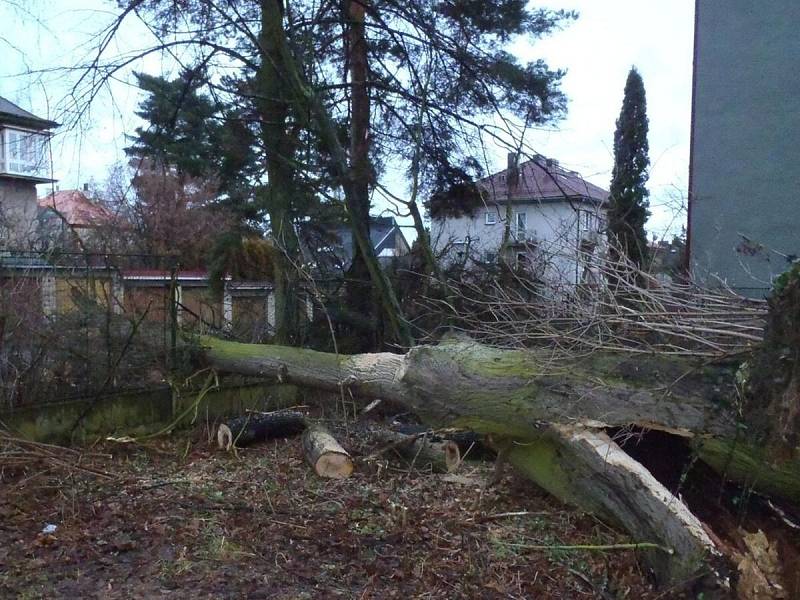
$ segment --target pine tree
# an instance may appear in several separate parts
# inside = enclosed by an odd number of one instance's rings
[[[134,73],[139,87],[147,95],[136,114],[146,122],[146,127],[138,127],[130,138],[133,144],[124,150],[129,156],[146,159],[162,170],[175,169],[180,177],[203,177],[215,174],[219,151],[220,126],[215,120],[219,109],[210,98],[199,92],[205,82],[202,73],[193,69],[186,69],[176,78],[171,80],[161,76],[154,76],[143,73]]]
[[[614,143],[614,164],[610,192],[610,202],[608,236],[614,253],[619,252],[640,267],[647,259],[647,239],[644,226],[649,214],[649,193],[645,186],[648,178],[649,157],[648,152],[648,119],[646,113],[646,100],[643,79],[634,66],[630,71],[626,82],[621,112],[616,124]]]

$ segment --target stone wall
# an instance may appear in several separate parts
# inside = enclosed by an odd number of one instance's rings
[[[37,212],[37,196],[35,184],[27,181],[10,178],[0,177],[0,244],[8,248],[21,249],[28,249],[34,238]]]

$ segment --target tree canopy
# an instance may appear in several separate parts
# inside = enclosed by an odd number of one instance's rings
[[[273,0],[214,2],[207,0],[121,0],[121,15],[108,34],[112,36],[127,18],[140,18],[160,41],[150,50],[168,53],[184,64],[184,72],[176,82],[139,76],[141,82],[165,98],[143,107],[143,115],[157,125],[151,133],[139,132],[140,144],[153,148],[187,172],[195,172],[208,160],[223,160],[222,174],[242,169],[248,173],[228,195],[250,219],[268,215],[269,230],[284,258],[275,261],[275,273],[285,278],[287,293],[295,286],[288,272],[303,260],[295,231],[320,200],[342,204],[352,227],[362,268],[350,280],[370,281],[369,294],[390,337],[407,344],[409,337],[401,310],[378,264],[369,240],[369,215],[376,193],[397,201],[398,210],[412,212],[420,239],[425,239],[416,200],[479,176],[486,159],[485,143],[490,140],[516,148],[527,126],[556,121],[565,111],[565,98],[558,87],[564,72],[552,69],[542,60],[523,61],[508,50],[513,41],[543,37],[577,16],[573,12],[534,8],[522,0],[437,2],[429,0],[283,4]],[[406,202],[381,184],[386,166],[408,170],[412,195]],[[111,75],[128,64],[127,58],[105,60],[108,46],[103,46],[93,67]],[[203,126],[221,104],[234,124],[221,130]],[[187,100],[189,109],[175,111],[175,104]],[[277,318],[291,318],[291,306]],[[197,145],[184,145],[194,135]]]

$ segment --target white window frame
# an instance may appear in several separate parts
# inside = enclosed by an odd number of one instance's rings
[[[4,126],[0,131],[0,143],[2,147],[0,151],[0,172],[12,175],[46,178],[49,174],[46,145],[49,135],[45,132],[16,127]],[[24,139],[27,135],[33,143]],[[12,142],[12,137],[16,138]],[[12,155],[12,146],[14,150]]]
[[[594,232],[599,231],[599,220],[598,216],[595,212],[590,210],[578,209],[579,228],[581,232]]]
[[[516,212],[515,215],[515,236],[518,241],[525,241],[527,233],[527,212]]]
[[[495,225],[497,222],[497,215],[495,211],[490,210],[485,212],[485,225]]]

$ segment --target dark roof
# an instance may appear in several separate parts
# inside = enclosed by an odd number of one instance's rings
[[[395,232],[400,233],[407,249],[409,246],[405,237],[393,216],[380,217],[370,216],[370,237],[376,255],[380,255],[383,250],[390,249],[396,250],[397,237],[391,234]],[[355,251],[355,243],[350,225],[343,224],[334,230],[339,242],[336,254],[348,265],[352,259]]]
[[[609,192],[585,180],[579,173],[565,169],[556,162],[542,157],[537,157],[524,162],[518,166],[519,178],[517,185],[512,187],[510,197],[512,202],[539,201],[556,201],[575,200],[594,203],[607,203]],[[505,202],[509,199],[508,173],[507,169],[481,179],[477,184],[487,191],[492,202]]]
[[[374,217],[370,216],[370,238],[377,254],[386,247],[394,247],[395,238],[388,235],[399,228],[394,217]]]
[[[41,118],[23,109],[15,104],[0,96],[0,124],[5,123],[20,125],[42,130],[57,127],[59,124],[53,121]]]

